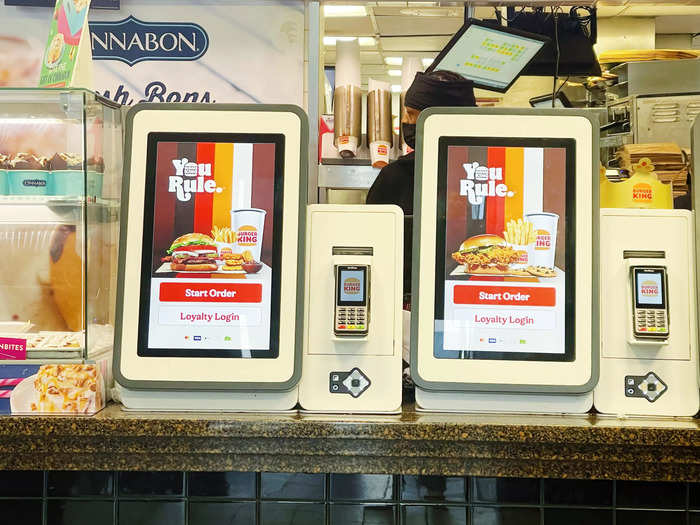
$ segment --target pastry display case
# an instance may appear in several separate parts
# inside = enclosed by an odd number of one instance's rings
[[[74,89],[0,89],[0,254],[0,341],[23,341],[26,346],[26,358],[32,360],[68,359],[79,360],[96,357],[112,349],[122,165],[122,112],[120,106],[89,91]],[[16,357],[3,352],[0,347],[0,360]]]

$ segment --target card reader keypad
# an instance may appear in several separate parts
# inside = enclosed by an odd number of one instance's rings
[[[350,394],[353,398],[357,398],[368,389],[371,384],[370,379],[358,368],[354,368],[348,372],[337,371],[330,373],[329,382],[329,391],[334,394]]]
[[[335,319],[336,332],[358,333],[367,332],[367,308],[363,306],[359,307],[345,306],[340,306],[336,308],[336,321]]]
[[[645,375],[639,376],[629,375],[625,377],[625,396],[630,397],[643,398],[652,403],[658,399],[668,388],[665,382],[652,371]]]
[[[669,331],[666,315],[666,310],[662,309],[636,309],[635,321],[635,331],[639,334],[647,334],[650,336],[661,336],[668,335]]]

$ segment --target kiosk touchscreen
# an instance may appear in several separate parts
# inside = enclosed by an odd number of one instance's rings
[[[115,375],[125,407],[137,409],[167,409],[290,410],[297,402],[296,384],[300,378],[302,301],[303,247],[306,195],[304,170],[307,154],[307,126],[305,113],[297,107],[184,104],[141,104],[130,109],[127,118],[124,199],[129,208],[123,217],[118,298],[119,311],[115,353]]]
[[[597,290],[597,254],[593,243],[597,225],[598,192],[597,187],[597,120],[584,111],[531,109],[527,110],[433,108],[420,113],[418,137],[415,211],[417,222],[414,238],[411,368],[418,406],[427,410],[465,410],[547,412],[585,412],[591,408],[593,388],[597,379],[598,341],[592,290]]]

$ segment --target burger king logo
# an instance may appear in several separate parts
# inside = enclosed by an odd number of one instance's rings
[[[237,234],[237,241],[238,245],[243,246],[256,246],[258,241],[258,231],[255,227],[248,225],[244,225],[239,228]]]
[[[633,201],[638,202],[651,202],[653,198],[653,190],[650,184],[646,183],[638,183],[633,186],[632,191],[632,197]]]
[[[343,286],[344,293],[351,295],[356,295],[360,293],[361,283],[359,279],[353,277],[349,277],[344,281]]]
[[[552,248],[551,241],[551,233],[547,231],[542,229],[538,229],[535,233],[536,233],[535,246],[535,250],[548,250]]]
[[[377,147],[377,153],[380,155],[387,155],[388,153],[388,149],[386,145],[385,145],[382,144]]]
[[[659,287],[657,283],[653,281],[645,281],[641,283],[641,290],[640,292],[642,296],[650,297],[654,297],[658,296],[659,292]]]

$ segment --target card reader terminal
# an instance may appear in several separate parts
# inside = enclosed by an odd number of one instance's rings
[[[633,318],[634,336],[640,339],[667,339],[670,333],[668,307],[667,275],[665,267],[646,267],[636,266],[631,268],[632,272],[632,286],[634,299]]]
[[[334,333],[338,336],[364,336],[368,334],[370,318],[369,312],[370,282],[370,265],[335,265],[335,272],[336,291],[335,298]]]

